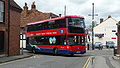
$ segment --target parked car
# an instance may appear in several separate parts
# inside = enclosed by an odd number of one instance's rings
[[[99,49],[102,48],[102,43],[100,42],[95,42],[95,43],[94,47]]]
[[[114,44],[116,44],[112,41],[107,41],[106,43],[106,47],[109,48],[114,48]]]

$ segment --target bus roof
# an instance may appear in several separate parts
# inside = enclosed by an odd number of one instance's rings
[[[31,25],[41,23],[51,21],[62,19],[66,17],[74,17],[85,18],[81,16],[62,16],[64,17],[59,17],[50,19],[39,21],[28,23],[27,24],[27,25]]]

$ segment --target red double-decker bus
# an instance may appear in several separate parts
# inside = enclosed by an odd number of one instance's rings
[[[58,54],[68,54],[72,55],[77,54],[82,54],[86,53],[85,38],[85,27],[84,18],[79,16],[65,16],[63,17],[54,18],[50,19],[41,21],[34,22],[32,23],[28,23],[26,27],[27,32],[26,33],[27,38],[26,45],[27,43],[26,48],[26,49],[30,50],[35,53],[38,52],[44,52]]]

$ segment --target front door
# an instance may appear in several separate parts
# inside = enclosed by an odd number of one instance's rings
[[[4,31],[0,31],[0,52],[3,52],[4,50]]]

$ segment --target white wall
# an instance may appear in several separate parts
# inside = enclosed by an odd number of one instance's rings
[[[23,45],[23,48],[26,48],[26,40],[22,40],[24,41],[20,40],[20,47],[21,49]]]
[[[20,36],[20,48],[23,48],[21,47],[26,48],[26,37],[24,33],[23,36],[23,41],[22,38],[22,33]]]
[[[106,43],[106,41],[112,41],[116,44],[114,45],[117,46],[117,39],[116,33],[117,31],[117,27],[116,23],[119,23],[117,21],[112,18],[109,18],[97,26],[95,27],[94,28],[94,35],[97,34],[104,34],[104,37],[100,38],[96,37],[94,37],[94,43],[97,42],[102,42],[104,46]],[[116,32],[112,32],[112,30],[115,30]],[[115,38],[116,38],[116,39],[112,39],[112,37]]]

